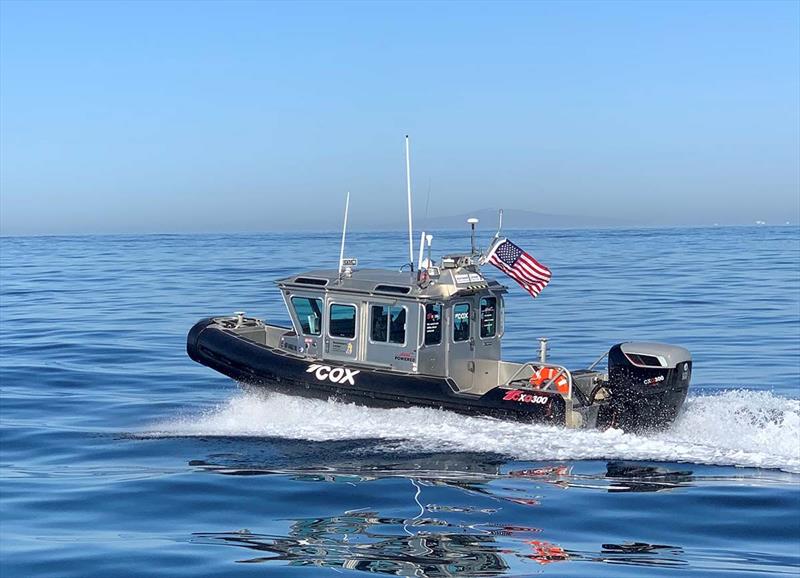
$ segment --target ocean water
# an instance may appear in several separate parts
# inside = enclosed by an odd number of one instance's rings
[[[334,266],[338,257],[338,234],[180,235],[1,238],[0,243],[0,575],[4,576],[355,576],[373,573],[406,576],[743,576],[800,574],[800,233],[796,226],[692,229],[509,231],[508,236],[553,269],[553,281],[536,301],[514,285],[507,299],[506,359],[534,358],[539,335],[550,337],[552,359],[575,367],[589,364],[612,344],[624,340],[656,340],[685,345],[694,355],[693,385],[684,411],[672,428],[658,434],[580,431],[514,423],[418,408],[383,410],[281,396],[247,389],[187,359],[185,333],[198,318],[241,310],[274,322],[288,322],[272,280],[299,270]],[[407,251],[402,233],[350,234],[347,252],[366,266],[400,266]],[[435,235],[434,255],[469,248],[466,232]]]

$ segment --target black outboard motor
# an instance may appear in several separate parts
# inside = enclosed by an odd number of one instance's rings
[[[608,402],[601,410],[598,416],[598,428],[615,427],[625,430],[664,429],[673,422],[686,397],[691,374],[692,361],[690,352],[682,347],[655,343],[629,342],[612,346],[608,356]]]

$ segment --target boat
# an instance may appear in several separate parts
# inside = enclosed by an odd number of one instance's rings
[[[244,384],[286,394],[387,408],[426,407],[462,413],[577,428],[618,428],[628,431],[666,428],[675,420],[685,400],[692,372],[692,355],[683,347],[659,343],[632,341],[615,344],[584,369],[571,369],[548,360],[548,340],[540,337],[537,358],[525,361],[502,360],[501,347],[505,331],[505,297],[509,288],[484,273],[488,253],[475,249],[475,219],[471,219],[472,235],[471,251],[431,259],[432,235],[422,234],[416,268],[411,244],[410,191],[409,186],[409,263],[399,270],[358,267],[358,259],[344,258],[348,195],[338,268],[299,272],[276,281],[291,321],[291,326],[278,325],[240,313],[205,318],[194,325],[187,336],[187,351],[190,358]],[[503,240],[497,232],[492,247]]]
[[[675,418],[686,397],[692,366],[690,353],[682,347],[656,343],[630,342],[615,344],[607,353],[607,371],[591,368],[572,370],[546,360],[546,341],[542,340],[539,359],[523,362],[501,360],[501,342],[504,336],[504,295],[508,289],[495,280],[487,279],[469,255],[444,257],[441,268],[428,268],[424,274],[377,269],[352,269],[341,275],[336,269],[302,272],[277,281],[293,326],[285,327],[240,314],[202,319],[189,332],[186,349],[191,358],[240,382],[283,393],[381,407],[425,406],[459,412],[577,427],[617,428],[632,430],[667,427]],[[553,377],[538,385],[531,381],[547,367]]]

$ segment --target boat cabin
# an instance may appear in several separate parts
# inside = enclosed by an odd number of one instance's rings
[[[410,373],[449,377],[460,391],[470,391],[481,374],[496,376],[500,359],[503,330],[503,296],[508,289],[496,281],[485,279],[470,256],[450,256],[443,259],[439,267],[431,267],[420,272],[373,269],[318,270],[291,276],[277,282],[292,320],[294,332],[283,340],[305,356],[320,360],[333,360],[350,364]]]

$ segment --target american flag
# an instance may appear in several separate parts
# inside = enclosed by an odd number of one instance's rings
[[[547,285],[551,278],[551,271],[545,266],[507,239],[502,238],[497,241],[484,261],[490,263],[511,277],[535,298]]]

